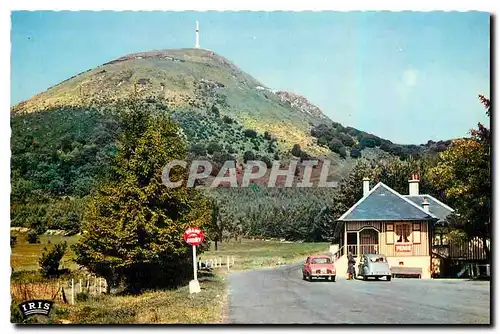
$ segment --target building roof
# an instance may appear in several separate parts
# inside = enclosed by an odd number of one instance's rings
[[[404,197],[412,201],[417,205],[421,205],[425,197],[429,203],[429,211],[437,217],[439,218],[439,221],[445,221],[448,216],[455,211],[453,209],[430,195],[424,194],[420,195],[412,196],[408,195],[404,195]]]
[[[398,221],[421,220],[439,220],[434,214],[425,212],[421,206],[414,203],[380,181],[367,195],[363,197],[337,220],[340,221]]]

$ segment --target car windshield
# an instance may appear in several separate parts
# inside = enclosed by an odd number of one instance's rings
[[[386,261],[385,257],[381,256],[377,256],[375,257],[370,257],[370,262],[386,262]]]
[[[316,264],[323,264],[330,263],[330,259],[328,258],[313,258],[311,262],[311,263]]]

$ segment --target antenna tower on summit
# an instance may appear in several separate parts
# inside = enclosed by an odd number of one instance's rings
[[[195,48],[200,48],[199,41],[199,24],[197,20],[196,23],[196,41]]]

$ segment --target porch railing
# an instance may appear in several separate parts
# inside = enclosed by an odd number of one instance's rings
[[[332,259],[334,263],[336,261],[344,255],[345,247],[343,246],[333,254]]]
[[[358,245],[347,245],[347,253],[351,252],[355,257],[365,254],[378,254],[379,252],[379,245],[377,244],[361,244],[358,249]]]

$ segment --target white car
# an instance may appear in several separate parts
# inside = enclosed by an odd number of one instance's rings
[[[381,254],[363,254],[360,258],[360,262],[358,268],[358,276],[362,276],[363,280],[367,280],[369,277],[373,277],[377,279],[385,277],[387,281],[390,281],[392,276],[391,271],[389,265],[385,256]]]

